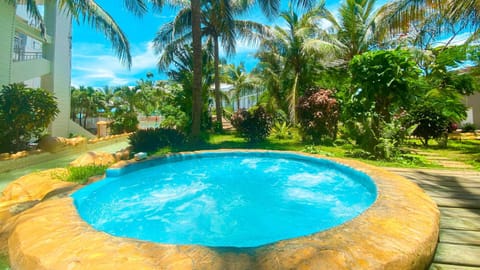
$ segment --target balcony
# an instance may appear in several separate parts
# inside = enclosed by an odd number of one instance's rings
[[[41,52],[27,52],[17,51],[19,52],[14,52],[12,58],[13,62],[26,61],[41,59],[43,58],[43,53]]]

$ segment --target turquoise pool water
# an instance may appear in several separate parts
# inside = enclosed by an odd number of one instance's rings
[[[339,225],[357,216],[367,209],[376,200],[376,188],[369,176],[345,166],[326,160],[286,152],[212,152],[197,154],[186,154],[151,160],[118,169],[109,169],[105,179],[73,193],[74,202],[81,217],[95,228],[113,235],[169,244],[195,244],[219,247],[253,247],[311,234]]]

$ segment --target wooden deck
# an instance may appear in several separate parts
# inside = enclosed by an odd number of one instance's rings
[[[434,200],[437,204],[441,212],[440,231],[440,237],[433,263],[430,268],[436,270],[442,269],[449,270],[455,269],[462,270],[467,270],[480,269],[480,172],[472,171],[440,170],[425,170],[386,168],[388,170],[401,175],[415,182],[425,190]]]

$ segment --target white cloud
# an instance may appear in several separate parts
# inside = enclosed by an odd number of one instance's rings
[[[456,36],[451,40],[451,38],[450,37],[436,41],[433,45],[434,46],[443,46],[447,44],[447,42],[449,46],[463,45],[471,35],[473,33],[469,32],[465,32]]]
[[[118,60],[111,48],[102,44],[88,43],[75,44],[72,51],[72,85],[76,86],[83,85],[100,87],[106,85],[112,86],[133,85],[139,79],[145,77],[146,72],[153,72],[157,70],[156,65],[158,56],[156,56],[151,42],[143,43],[132,49],[132,66],[130,70]]]

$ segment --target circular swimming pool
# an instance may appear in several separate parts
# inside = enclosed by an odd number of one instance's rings
[[[81,217],[94,228],[112,235],[169,244],[193,244],[216,247],[255,247],[283,240],[313,234],[340,225],[362,213],[375,201],[377,194],[375,185],[368,175],[329,160],[286,152],[240,151],[236,152],[204,152],[197,154],[180,154],[147,161],[117,169],[108,170],[106,179],[81,189],[73,194],[74,203]]]

